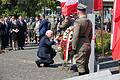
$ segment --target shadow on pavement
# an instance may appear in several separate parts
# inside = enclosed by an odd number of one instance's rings
[[[48,67],[57,68],[59,68],[57,67],[62,66],[62,62],[61,64],[52,64]]]

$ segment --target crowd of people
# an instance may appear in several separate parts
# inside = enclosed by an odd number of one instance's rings
[[[103,30],[109,33],[111,32],[111,26],[112,28],[111,23],[111,19],[107,17],[107,18],[104,19],[103,26]],[[100,30],[102,25],[101,26],[102,21],[100,15],[95,15],[95,28],[96,30]]]
[[[4,51],[7,47],[11,47],[13,51],[14,50],[24,50],[24,47],[25,43],[34,43],[38,44],[40,39],[41,39],[42,36],[44,36],[46,31],[50,29],[50,23],[47,19],[46,20],[44,16],[36,16],[35,19],[31,17],[30,20],[29,18],[27,22],[26,20],[23,16],[15,17],[17,16],[12,16],[10,17],[5,17],[0,19],[0,53],[4,52]]]
[[[0,25],[1,23],[0,28],[0,35],[1,33],[0,40],[1,52],[5,50],[5,48],[8,48],[6,47],[11,46],[13,50],[20,49],[25,49],[23,48],[25,41],[25,35],[27,31],[27,25],[22,16],[19,16],[18,20],[17,18],[16,20],[15,16],[13,16],[9,19],[10,18],[6,17],[5,18],[0,20]]]
[[[60,18],[56,18],[55,26],[53,30],[51,24],[51,23],[46,17],[45,19],[45,15],[41,16],[36,16],[35,19],[32,17],[27,21],[25,20],[23,16],[19,16],[18,18],[14,16],[8,17],[3,18],[5,19],[0,19],[0,52],[1,54],[3,50],[9,46],[11,46],[13,50],[24,50],[24,48],[25,42],[30,43],[35,43],[39,45],[37,53],[38,60],[35,61],[35,62],[39,68],[42,65],[47,66],[51,66],[49,65],[54,63],[53,57],[54,58],[56,54],[56,51],[51,46],[57,43],[59,47],[58,49],[62,51],[63,52],[64,60],[65,61],[67,62],[70,59],[66,59],[66,53],[68,50],[68,56],[71,56],[68,58],[71,58],[75,60],[76,67],[79,74],[80,75],[88,74],[89,72],[88,66],[90,54],[91,52],[91,45],[90,47],[92,36],[92,24],[90,20],[88,18],[87,20],[86,9],[88,7],[82,4],[79,4],[77,8],[77,15],[75,15],[65,16],[64,18],[58,17]],[[69,42],[69,48],[68,45],[67,45]]]

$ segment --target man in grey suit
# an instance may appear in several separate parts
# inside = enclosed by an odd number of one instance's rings
[[[92,31],[92,25],[91,21],[87,19],[86,12],[86,8],[88,7],[82,4],[79,4],[77,8],[78,12],[78,17],[80,18],[76,19],[76,20],[74,24],[74,31],[73,36],[72,47],[74,55],[75,61],[76,59],[76,64],[78,71],[79,75],[81,75],[88,74],[89,72],[88,66],[89,58],[91,51],[91,47],[90,43],[91,45]]]

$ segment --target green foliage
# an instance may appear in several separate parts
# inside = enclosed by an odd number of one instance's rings
[[[51,0],[0,0],[0,15],[7,16],[16,14],[14,15],[18,14],[16,15],[32,16],[36,16],[34,15],[39,14],[41,13],[43,8],[50,6],[52,10],[54,7],[55,9],[55,2]]]
[[[3,16],[9,16],[10,15],[10,11],[7,9],[4,10],[4,14],[1,15]]]
[[[10,2],[10,0],[0,0],[1,3],[2,1],[2,4],[6,4]]]
[[[108,54],[111,55],[110,46],[110,41],[111,37],[110,33],[103,31],[103,42],[104,52],[106,56]],[[102,54],[100,53],[102,53],[102,49],[101,36],[101,30],[97,30],[99,31],[96,31],[96,48],[95,49],[96,53]]]

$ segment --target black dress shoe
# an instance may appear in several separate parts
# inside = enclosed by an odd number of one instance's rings
[[[24,50],[23,46],[22,48],[21,46],[21,50]]]
[[[50,67],[50,64],[44,64],[44,67]]]
[[[35,61],[35,62],[39,68],[40,66],[41,68],[39,61]]]
[[[78,72],[79,76],[85,75],[85,73],[83,73],[79,72],[79,74]]]
[[[78,72],[77,66],[76,65],[72,65],[70,68],[70,70],[75,71],[73,72]]]
[[[79,74],[78,72],[79,76],[87,74],[90,74],[87,72],[79,72]]]

